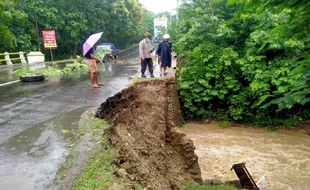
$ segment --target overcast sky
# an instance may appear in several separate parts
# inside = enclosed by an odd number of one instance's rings
[[[175,12],[174,9],[176,9],[177,5],[177,0],[139,0],[144,6],[146,9],[151,11],[155,13],[167,11],[171,12]]]

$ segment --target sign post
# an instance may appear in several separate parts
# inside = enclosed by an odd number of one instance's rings
[[[45,30],[47,31],[42,31],[43,35],[44,46],[45,48],[49,48],[50,50],[50,51],[52,62],[53,64],[53,57],[52,48],[57,48],[56,38],[55,31],[53,30]]]
[[[161,33],[162,31],[167,29],[168,22],[168,18],[164,18],[166,17],[162,18],[154,18],[154,37],[155,41],[157,39],[159,40],[162,36],[163,34]]]

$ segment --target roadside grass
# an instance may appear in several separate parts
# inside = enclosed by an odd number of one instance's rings
[[[222,184],[224,185],[213,185],[215,186],[207,185],[202,186],[200,185],[190,185],[185,189],[188,190],[237,190],[237,188],[236,188],[232,185],[226,184]]]
[[[100,143],[106,140],[104,136],[102,136],[103,131],[109,127],[106,121],[97,118],[89,117],[88,116],[81,119],[79,128],[75,131],[64,130],[64,133],[70,133],[76,136],[76,138],[72,141],[68,143],[68,146],[72,148],[71,149],[66,157],[65,161],[60,165],[57,171],[57,175],[58,175],[60,180],[67,177],[68,175],[68,170],[73,167],[76,163],[76,159],[79,155],[81,150],[77,147],[81,141],[81,138],[84,138],[88,141],[92,143]],[[84,137],[85,134],[90,134],[86,136],[88,137]],[[54,183],[58,184],[57,179]]]
[[[86,163],[84,167],[83,171],[80,175],[74,182],[74,190],[97,189],[105,189],[108,185],[114,178],[114,172],[117,171],[117,167],[115,165],[111,164],[112,160],[115,155],[115,150],[111,147],[107,145],[109,139],[104,135],[102,134],[104,130],[106,130],[109,126],[105,120],[97,118],[89,118],[81,121],[81,126],[76,134],[80,138],[87,134],[91,134],[89,140],[98,144],[101,144],[99,148],[94,152]]]
[[[88,118],[90,119],[82,120],[81,122],[81,126],[83,126],[79,128],[77,134],[79,135],[83,135],[90,132],[93,134],[91,135],[99,135],[97,134],[101,133],[108,128],[109,128],[109,125],[105,120],[97,118]]]
[[[79,129],[80,138],[84,138],[91,130],[91,135],[89,140],[95,143],[99,144],[99,146],[96,150],[92,152],[90,157],[86,162],[80,175],[74,180],[73,189],[76,190],[104,189],[118,190],[121,189],[129,189],[134,186],[139,189],[139,184],[132,181],[126,177],[126,173],[120,171],[120,168],[113,164],[113,160],[117,155],[117,151],[113,147],[109,146],[108,137],[103,132],[109,128],[108,123],[102,119],[96,118],[91,118],[81,121],[81,126],[85,126]]]
[[[101,147],[99,151],[93,154],[90,160],[87,162],[83,172],[81,176],[76,180],[74,184],[74,188],[75,190],[96,189],[106,189],[113,180],[114,180],[115,176],[113,173],[115,173],[118,169],[115,165],[111,164],[111,162],[115,154],[115,150],[112,148],[107,146],[105,147]]]

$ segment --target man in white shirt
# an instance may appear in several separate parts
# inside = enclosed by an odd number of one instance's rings
[[[146,37],[139,43],[139,51],[141,63],[141,77],[145,78],[146,77],[145,75],[146,67],[150,68],[149,69],[150,77],[154,77],[153,72],[153,62],[151,54],[154,50],[150,42],[150,41],[152,37],[150,33],[148,33],[144,36]]]

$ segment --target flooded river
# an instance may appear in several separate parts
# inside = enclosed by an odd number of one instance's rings
[[[223,182],[238,180],[238,178],[234,172],[230,170],[233,164],[240,163],[246,163],[246,166],[256,183],[263,175],[266,175],[268,188],[269,190],[310,190],[310,136],[298,132],[286,131],[280,131],[272,132],[265,129],[236,127],[226,128],[222,128],[217,124],[207,124],[189,123],[182,129],[193,141],[196,147],[196,152],[199,158],[199,162],[202,172],[202,178],[207,181],[217,179]]]

